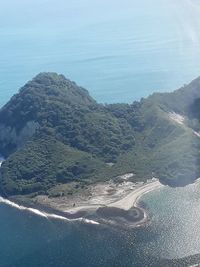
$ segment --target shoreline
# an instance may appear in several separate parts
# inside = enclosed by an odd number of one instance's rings
[[[89,219],[83,217],[73,218],[68,218],[63,215],[62,217],[61,213],[60,211],[58,215],[56,210],[55,213],[50,213],[46,211],[39,209],[36,208],[38,207],[26,207],[23,205],[17,204],[17,202],[14,202],[8,199],[6,199],[0,196],[0,203],[7,205],[22,211],[26,211],[41,217],[48,219],[57,219],[70,222],[76,222],[74,221],[86,223],[97,225],[99,224],[99,223],[93,220],[89,220]]]
[[[112,207],[121,208],[125,210],[128,210],[132,208],[133,207],[137,207],[139,199],[144,195],[152,191],[159,189],[164,186],[158,181],[160,180],[151,181],[150,182],[143,185],[134,191],[127,195],[127,196],[120,200],[110,204],[109,206]]]
[[[157,180],[158,179],[152,178],[156,180],[151,180],[145,183],[134,189],[129,193],[125,196],[120,199],[117,200],[110,203],[105,203],[89,205],[82,205],[72,208],[67,209],[63,212],[68,212],[72,214],[78,212],[82,210],[95,209],[102,207],[113,207],[125,210],[129,210],[134,207],[137,207],[138,204],[137,203],[142,196],[152,191],[159,189],[164,186]]]
[[[0,202],[11,206],[20,210],[26,211],[45,218],[48,219],[55,219],[64,220],[70,222],[80,222],[98,225],[98,224],[109,223],[117,225],[126,226],[139,227],[145,225],[149,222],[149,217],[146,210],[144,208],[140,207],[138,203],[140,198],[144,195],[152,191],[157,190],[164,186],[156,178],[150,180],[145,183],[141,183],[134,188],[129,190],[129,193],[125,192],[125,195],[114,200],[115,197],[113,195],[109,196],[109,200],[105,198],[101,203],[92,204],[87,202],[87,205],[81,205],[76,207],[64,209],[60,209],[50,205],[51,203],[50,201],[47,206],[43,203],[37,203],[30,204],[25,200],[21,201],[16,198],[5,199],[0,196]]]
[[[77,214],[78,212],[85,211],[95,211],[97,212],[104,209],[104,213],[108,214],[109,211],[116,214],[115,217],[117,218],[122,216],[120,215],[124,213],[126,214],[122,217],[126,218],[129,212],[134,209],[137,210],[137,216],[141,218],[137,220],[134,220],[134,217],[132,222],[133,223],[129,222],[133,227],[139,227],[149,222],[149,217],[147,212],[144,208],[140,207],[139,202],[140,198],[146,194],[152,191],[157,190],[163,187],[164,187],[164,185],[160,183],[158,179],[152,178],[154,179],[150,180],[136,188],[132,190],[132,191],[122,198],[108,204],[89,205],[81,206],[76,207],[65,210],[66,213],[73,214]],[[111,219],[115,216],[111,216],[107,216],[107,218]]]

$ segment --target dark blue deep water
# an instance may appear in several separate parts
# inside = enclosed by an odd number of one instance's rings
[[[146,266],[172,266],[170,265],[164,265],[157,260],[164,259],[174,259],[200,253],[200,182],[196,184],[190,185],[183,188],[174,189],[166,187],[161,189],[147,194],[140,200],[146,207],[151,218],[151,222],[148,226],[135,229],[131,228],[125,228],[121,226],[113,227],[106,225],[94,225],[77,222],[67,222],[60,220],[43,218],[27,211],[18,210],[4,204],[0,204],[0,224],[1,228],[0,243],[0,266],[68,266],[72,267],[79,266],[83,267],[92,266],[104,266],[109,267],[114,266],[135,267]]]

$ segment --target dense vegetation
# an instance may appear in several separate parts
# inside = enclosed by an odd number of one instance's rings
[[[200,78],[173,93],[159,94],[154,94],[148,98],[132,104],[123,104],[101,105],[91,98],[86,90],[78,86],[61,75],[53,73],[41,73],[23,87],[0,111],[0,151],[7,158],[0,170],[0,193],[5,195],[26,194],[36,193],[41,194],[52,192],[52,188],[60,188],[55,194],[63,194],[62,186],[76,180],[77,186],[104,179],[108,179],[127,172],[135,172],[134,180],[144,180],[153,176],[158,176],[162,182],[172,185],[184,185],[194,180],[200,175],[199,164],[199,137],[193,133],[199,130]],[[170,119],[169,112],[176,112],[186,117],[185,123],[181,125]]]
[[[19,94],[15,95],[7,105],[0,111],[0,123],[6,126],[10,126],[15,129],[19,134],[29,121],[38,122],[37,136],[40,137],[45,132],[54,137],[65,144],[83,151],[91,153],[108,161],[114,161],[120,152],[132,148],[134,144],[134,137],[132,127],[122,118],[117,118],[110,113],[106,111],[104,107],[98,104],[91,98],[86,90],[77,86],[76,84],[66,79],[61,75],[57,75],[53,73],[45,73],[37,75],[35,79],[28,83],[20,90]],[[13,152],[17,147],[17,142],[9,143],[9,149],[5,146],[5,142],[0,142],[0,151]]]
[[[44,193],[49,189],[59,183],[66,183],[74,180],[75,178],[81,182],[83,179],[92,178],[98,174],[96,170],[102,169],[107,167],[104,163],[92,157],[88,153],[79,151],[63,144],[50,136],[44,136],[40,139],[36,138],[27,142],[25,146],[11,155],[5,162],[2,169],[2,176],[0,182],[0,187],[3,194],[16,194],[20,193],[23,194],[35,192]]]

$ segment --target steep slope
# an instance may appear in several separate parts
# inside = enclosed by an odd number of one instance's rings
[[[132,128],[125,119],[116,118],[113,114],[107,111],[104,106],[98,104],[91,98],[86,90],[78,86],[73,82],[67,80],[64,76],[53,73],[41,73],[28,83],[4,106],[0,112],[0,151],[7,159],[2,166],[0,183],[1,191],[5,194],[15,194],[37,192],[45,192],[57,183],[65,183],[73,180],[80,180],[86,178],[92,180],[100,175],[106,174],[107,169],[109,168],[106,162],[115,162],[119,154],[131,149],[134,145],[134,136]],[[59,152],[64,155],[59,157]],[[57,162],[58,157],[59,158],[59,165]],[[85,158],[88,158],[87,164]]]
[[[199,129],[200,77],[190,84],[172,93],[156,94],[130,105],[124,104],[101,105],[91,98],[86,90],[78,86],[61,75],[53,73],[41,73],[23,87],[0,111],[0,152],[7,158],[0,170],[0,193],[5,195],[26,194],[49,194],[52,188],[74,181],[79,185],[83,186],[89,183],[109,179],[128,172],[136,174],[131,178],[136,181],[145,180],[156,176],[164,183],[173,186],[182,186],[192,182],[200,176],[200,163],[199,156],[200,146]],[[63,194],[62,185],[60,191],[55,191],[58,195]]]
[[[13,97],[0,111],[0,151],[6,156],[25,144],[36,132],[38,136],[42,133],[46,132],[66,144],[78,149],[89,152],[108,160],[114,160],[121,150],[125,150],[135,142],[132,136],[133,133],[131,128],[126,121],[117,119],[111,114],[105,111],[104,107],[98,104],[89,96],[88,92],[62,76],[54,73],[41,73],[23,87],[18,94]]]
[[[200,137],[200,98],[198,98],[193,101],[193,102],[190,106],[188,114],[189,118],[188,125],[195,131],[196,135]]]
[[[153,104],[154,103],[167,111],[171,111],[172,110],[177,113],[183,114],[187,114],[190,113],[190,107],[197,98],[200,98],[200,77],[197,78],[190,83],[181,88],[170,93],[155,93],[150,96],[146,101]]]
[[[0,183],[0,193],[4,195],[25,194],[36,192],[44,194],[51,188],[60,183],[67,183],[75,180],[81,182],[87,178],[94,179],[97,174],[98,176],[97,170],[103,170],[107,166],[99,160],[94,158],[89,154],[85,152],[79,151],[63,144],[50,136],[43,136],[43,138],[35,138],[27,142],[25,146],[10,156],[5,162],[2,167]]]
[[[145,177],[150,178],[154,176],[158,177],[162,182],[171,186],[183,186],[194,181],[194,180],[200,176],[200,171],[198,162],[199,158],[199,149],[200,141],[199,137],[194,134],[193,130],[185,125],[178,124],[177,122],[171,120],[167,113],[159,110],[157,115],[153,116],[153,118],[148,117],[148,121],[145,126],[143,131],[138,133],[136,138],[137,142],[134,150],[127,153],[119,158],[119,162],[122,166],[134,164],[135,172],[139,178]],[[152,125],[148,122],[150,121],[154,121]]]
[[[146,99],[142,99],[139,103],[134,103],[130,106],[123,104],[111,105],[110,110],[117,116],[122,116],[133,126],[135,135],[135,144],[134,149],[120,156],[117,163],[118,169],[123,168],[132,168],[138,180],[143,179],[143,177],[150,178],[153,176],[159,177],[162,182],[171,186],[183,186],[194,181],[196,178],[200,177],[200,132],[199,114],[200,82],[200,78],[197,78],[189,84],[171,93],[155,93]]]
[[[8,154],[14,151],[18,147],[22,146],[36,131],[38,129],[42,127],[51,127],[52,123],[56,124],[58,117],[60,121],[65,116],[64,112],[67,113],[77,106],[82,107],[85,109],[89,109],[88,107],[96,104],[94,100],[91,98],[86,90],[79,87],[74,83],[66,79],[64,76],[53,73],[41,73],[35,77],[32,81],[28,82],[25,86],[21,88],[19,93],[13,96],[11,100],[0,110],[0,149],[3,154]]]
[[[139,160],[136,159],[141,157],[137,156],[133,161],[138,162],[138,166],[141,166],[139,171],[141,175],[145,175],[146,171],[151,172],[159,177],[162,182],[174,186],[185,185],[192,182],[200,176],[199,157],[200,139],[196,130],[191,111],[194,104],[200,95],[200,77],[182,88],[171,93],[155,94],[142,101],[140,112],[142,114],[144,127],[142,134],[140,133],[138,138],[139,142],[137,146],[143,158],[143,163]]]

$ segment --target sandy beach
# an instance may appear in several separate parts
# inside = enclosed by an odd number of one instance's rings
[[[65,212],[74,213],[76,213],[82,210],[93,210],[97,209],[101,207],[112,207],[121,209],[126,210],[128,210],[135,206],[136,207],[137,206],[137,202],[141,196],[151,191],[159,189],[164,186],[158,181],[160,180],[157,179],[153,179],[149,181],[140,185],[136,186],[128,193],[124,196],[122,197],[118,197],[118,198],[114,200],[115,196],[111,195],[109,197],[105,197],[105,199],[101,202],[99,202],[99,198],[97,197],[95,198],[96,202],[96,204],[93,198],[89,202],[94,204],[82,205],[78,206],[68,209],[65,210]]]
[[[66,209],[64,212],[69,215],[75,216],[82,212],[99,215],[103,220],[105,222],[117,225],[134,227],[138,227],[144,225],[149,222],[149,217],[145,209],[141,208],[137,203],[140,198],[151,191],[160,189],[163,185],[159,181],[159,180],[154,178],[151,180],[149,180],[145,183],[135,183],[129,182],[125,180],[120,185],[116,186],[116,191],[106,195],[106,191],[110,190],[108,184],[101,185],[99,194],[97,189],[93,191],[94,195],[90,199],[88,202],[84,202],[80,203],[75,207]],[[104,194],[100,191],[104,189],[105,190]],[[100,222],[102,221],[100,218]]]
[[[118,177],[122,179],[117,183],[111,180],[107,182],[94,184],[87,188],[70,197],[67,196],[51,198],[47,196],[37,196],[30,206],[26,200],[14,199],[12,201],[1,198],[0,201],[22,210],[28,211],[47,218],[62,219],[68,221],[79,221],[91,223],[91,224],[106,223],[124,226],[128,226],[137,227],[145,224],[149,221],[149,217],[146,211],[136,203],[145,194],[151,191],[160,189],[163,185],[158,181],[160,180],[154,178],[145,182],[134,182],[127,180],[133,176],[133,174],[126,174]],[[17,203],[23,203],[21,204],[15,204]]]
[[[142,197],[145,194],[149,192],[160,188],[163,186],[159,181],[160,180],[156,180],[154,181],[153,181],[146,183],[140,187],[136,189],[125,197],[115,202],[108,205],[110,207],[114,207],[126,210],[128,210],[134,206],[136,206],[137,202],[141,196]]]

